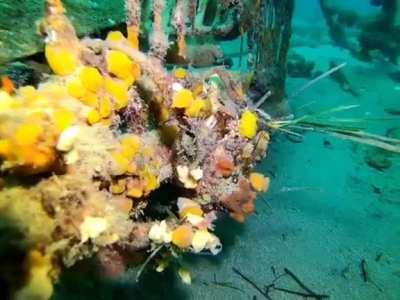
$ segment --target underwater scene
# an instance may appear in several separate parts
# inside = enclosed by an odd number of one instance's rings
[[[0,0],[0,299],[32,300],[101,299],[239,299],[336,299],[341,300],[400,299],[400,0],[10,0]]]

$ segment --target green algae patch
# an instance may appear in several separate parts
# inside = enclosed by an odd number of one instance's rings
[[[45,5],[44,1],[36,0],[24,0],[16,2],[11,0],[0,1],[0,64],[5,62],[32,55],[43,50],[43,42],[39,32],[40,23],[43,19],[45,11]],[[67,11],[67,15],[73,24],[77,32],[80,36],[105,29],[119,23],[123,23],[125,17],[123,1],[119,0],[110,1],[102,0],[94,1],[71,0],[63,2]]]

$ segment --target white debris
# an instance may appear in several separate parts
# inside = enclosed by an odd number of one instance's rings
[[[57,150],[66,152],[71,151],[76,140],[80,133],[80,127],[78,126],[71,126],[66,129],[60,134],[56,148]]]
[[[200,216],[189,213],[186,216],[186,220],[194,226],[199,226],[204,220],[204,218]]]
[[[179,275],[183,283],[190,285],[191,283],[191,277],[190,273],[187,269],[183,268],[180,268],[178,271],[178,275]]]
[[[106,219],[105,218],[95,217],[91,217],[89,216],[84,219],[80,226],[81,241],[82,243],[86,242],[89,238],[92,239],[96,238],[108,228],[108,223]]]
[[[196,202],[188,198],[180,197],[179,197],[177,201],[177,204],[179,211],[180,212],[189,207],[199,206],[200,205]]]
[[[182,165],[178,165],[177,168],[176,168],[179,180],[183,183],[184,187],[189,189],[193,189],[197,187],[197,182],[203,177],[203,173],[202,169],[198,168],[191,170],[190,170],[188,166]]]
[[[204,230],[197,230],[194,235],[192,241],[192,242],[193,251],[196,253],[200,252],[205,249],[208,242],[211,238],[211,234],[208,231]]]
[[[190,173],[191,177],[197,181],[199,181],[203,176],[203,170],[199,168],[197,168],[190,171]]]
[[[186,166],[181,165],[177,166],[177,171],[178,177],[180,181],[184,186],[185,188],[189,189],[193,189],[197,187],[197,181],[190,176],[189,169],[187,166]]]
[[[175,81],[172,85],[172,90],[176,92],[177,92],[183,89],[183,87],[180,83],[176,82]]]
[[[167,225],[165,220],[164,220],[159,223],[156,223],[151,227],[148,235],[151,240],[159,244],[164,243],[170,243],[171,241],[171,234],[168,230]]]
[[[218,237],[212,234],[211,235],[211,236],[207,243],[206,248],[210,250],[210,252],[214,255],[216,255],[220,253],[222,249],[222,245]]]
[[[79,156],[78,151],[74,150],[72,150],[64,155],[64,160],[67,165],[70,165],[75,163],[79,160]]]

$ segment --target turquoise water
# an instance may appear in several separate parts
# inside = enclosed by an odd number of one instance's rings
[[[224,246],[224,252],[216,257],[187,257],[187,264],[192,269],[193,285],[185,286],[171,271],[164,274],[145,273],[139,285],[132,284],[134,271],[119,282],[104,282],[93,274],[82,272],[82,280],[76,285],[76,273],[70,279],[68,272],[57,291],[56,299],[86,299],[90,296],[96,299],[266,299],[263,295],[236,273],[234,267],[262,288],[269,284],[286,268],[291,271],[314,292],[329,295],[331,299],[400,299],[400,156],[326,135],[310,133],[299,140],[280,133],[273,137],[267,158],[259,165],[258,169],[272,177],[272,187],[266,195],[258,200],[257,213],[243,225],[239,225],[228,219],[221,220],[217,230]],[[299,116],[338,106],[355,104],[360,106],[343,115],[349,117],[393,118],[393,120],[373,123],[367,127],[369,131],[385,135],[388,131],[400,135],[400,120],[388,112],[400,109],[400,84],[387,75],[400,69],[378,53],[370,63],[360,60],[350,53],[349,49],[338,48],[331,40],[317,1],[298,0],[293,24],[293,32],[291,52],[302,56],[315,64],[314,71],[327,71],[331,61],[348,63],[343,71],[357,96],[343,90],[332,78],[324,79],[289,101],[293,114]],[[367,18],[377,13],[377,9],[361,1],[352,0],[342,5],[357,11]],[[287,84],[287,94],[292,94],[311,79],[288,77]],[[301,299],[303,297],[275,290],[270,295],[272,299]],[[301,290],[295,282],[287,276],[278,281],[279,286],[294,290]],[[239,46],[238,40],[222,44],[226,53],[236,53]],[[355,41],[357,31],[349,30],[348,38]],[[376,167],[383,160],[384,167]],[[239,68],[236,60],[234,68]]]

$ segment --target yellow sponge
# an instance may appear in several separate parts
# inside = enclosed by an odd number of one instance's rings
[[[107,92],[112,96],[113,96],[115,103],[115,109],[119,110],[126,107],[128,104],[128,85],[123,81],[113,80],[113,79],[109,77],[105,79],[105,87]]]
[[[140,77],[140,73],[141,71],[139,65],[134,62],[124,53],[116,50],[112,50],[107,53],[106,59],[108,72],[123,80],[127,80],[130,84]]]
[[[122,138],[121,143],[121,154],[125,157],[130,160],[137,154],[140,148],[141,144],[140,138],[138,136],[134,135],[127,135]]]
[[[172,106],[174,108],[188,108],[192,103],[194,99],[193,98],[193,92],[187,89],[180,89],[175,95],[173,99]]]
[[[109,42],[120,42],[124,40],[125,40],[125,38],[123,34],[119,31],[110,31],[107,35],[106,41],[107,40]]]
[[[45,50],[45,55],[49,65],[53,72],[58,75],[64,76],[69,75],[74,72],[78,64],[78,60],[74,52],[67,48],[59,47],[51,45],[46,45]]]
[[[253,112],[246,110],[242,115],[240,120],[239,123],[239,132],[241,136],[251,139],[254,138],[257,132],[258,128],[258,119],[257,115]]]
[[[59,130],[62,131],[75,123],[77,119],[72,111],[65,109],[60,109],[55,111],[53,115],[54,123]]]
[[[185,69],[181,68],[177,68],[174,72],[174,76],[178,79],[184,79],[187,75],[187,71]]]
[[[82,83],[81,80],[77,79],[75,79],[68,83],[67,88],[68,94],[74,97],[79,99],[84,97],[86,91],[85,88]]]
[[[88,113],[87,118],[87,120],[90,125],[92,125],[98,123],[101,119],[100,113],[97,110],[93,109]]]
[[[112,104],[109,98],[108,97],[104,97],[99,100],[99,113],[101,118],[106,118],[110,116],[112,112]]]
[[[17,130],[15,136],[15,140],[18,145],[23,146],[27,146],[35,144],[38,140],[40,136],[43,132],[43,128],[40,125],[36,124],[22,124]]]
[[[185,114],[189,117],[195,118],[197,117],[201,117],[206,116],[209,105],[209,100],[204,100],[200,98],[196,98],[191,104],[185,111]]]
[[[82,69],[80,73],[80,79],[84,87],[88,89],[90,91],[95,92],[99,90],[102,86],[103,84],[103,78],[97,68],[91,67],[87,67],[87,66],[83,68]]]

